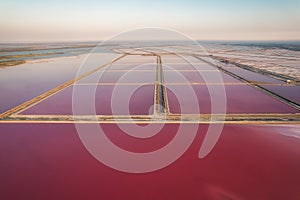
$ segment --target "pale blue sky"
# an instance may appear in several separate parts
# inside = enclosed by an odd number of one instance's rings
[[[101,40],[106,39],[120,32],[133,29],[145,27],[157,27],[173,29],[183,33],[195,39],[212,40],[295,40],[300,39],[300,0],[272,0],[264,1],[254,0],[250,1],[238,0],[231,0],[227,1],[217,0],[204,1],[198,0],[185,0],[181,1],[171,0],[164,1],[154,0],[147,1],[143,0],[132,0],[128,1],[122,0],[113,1],[91,0],[81,1],[77,0],[73,1],[69,0],[62,1],[58,0],[47,1],[27,0],[12,0],[6,1],[0,0],[0,23],[1,27],[0,34],[0,42],[21,41],[52,41],[75,40]]]

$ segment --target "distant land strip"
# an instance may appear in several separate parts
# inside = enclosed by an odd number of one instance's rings
[[[223,57],[213,56],[212,54],[212,58],[224,63],[228,64],[232,64],[243,69],[257,73],[264,75],[266,75],[272,77],[276,79],[282,80],[286,82],[287,80],[291,80],[292,81],[296,84],[300,84],[300,80],[296,78],[285,74],[281,74],[269,71],[262,69],[256,68],[248,65],[242,64],[239,63]]]
[[[32,48],[34,47],[28,48],[6,48],[0,49],[0,53],[14,53],[16,54],[0,55],[0,68],[5,68],[22,64],[26,63],[28,60],[39,59],[43,58],[44,57],[53,58],[59,55],[69,56],[80,55],[86,53],[88,53],[91,49],[95,47],[97,45],[79,45],[75,46],[60,47],[52,48]],[[39,53],[38,52],[38,51],[42,51],[44,50],[51,51],[53,52]],[[59,50],[76,50],[76,52],[64,51],[56,51]],[[34,53],[25,53],[29,51],[31,51]]]

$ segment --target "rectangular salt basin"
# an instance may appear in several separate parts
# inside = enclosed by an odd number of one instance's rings
[[[155,64],[157,61],[157,57],[155,56],[148,56],[132,55],[128,55],[114,62],[113,64],[136,64],[134,65],[139,64]]]
[[[154,83],[156,78],[156,72],[154,71],[145,71],[147,70],[141,71],[112,71],[114,70],[108,71],[103,71],[103,70],[94,73],[78,81],[77,83]]]
[[[284,82],[280,80],[267,76],[253,72],[251,72],[251,71],[239,68],[226,68],[226,70],[227,70],[245,79],[246,79],[251,82],[256,82],[269,83],[284,84]]]
[[[163,63],[164,70],[169,69],[186,70],[207,70],[218,71],[218,69],[214,66],[200,60],[192,56],[183,56],[182,58],[178,56],[178,57],[172,59],[167,59],[170,57],[166,56],[162,58],[167,58],[165,62],[163,60],[162,65]],[[173,61],[168,63],[169,60]],[[184,62],[181,61],[183,60]],[[177,62],[174,61],[179,61]]]
[[[300,86],[282,85],[282,86],[264,85],[260,85],[263,87],[279,95],[297,103],[300,104]]]
[[[144,70],[154,70],[154,71],[156,70],[156,66],[158,66],[154,63],[150,64],[135,64],[132,63],[128,64],[114,64],[110,65],[106,68],[104,69],[108,71],[121,70],[126,70],[130,71],[128,70],[134,71],[139,70],[137,71]]]
[[[176,55],[172,56],[161,56],[161,60],[163,64],[189,64],[186,60],[179,56],[175,56]]]
[[[70,115],[74,114],[79,115],[113,115],[148,115],[152,108],[154,100],[154,85],[104,85],[106,86],[98,85],[75,85],[75,86],[67,88],[42,101],[20,113],[20,114],[33,115]],[[73,114],[72,105],[76,107],[75,112]]]
[[[173,56],[161,56],[162,63],[165,64],[178,64],[176,63],[183,64],[201,64],[205,63],[205,64],[207,63],[193,56],[185,55],[181,55],[175,56],[175,55]],[[213,64],[213,60],[209,58],[208,57],[208,62],[212,62]]]
[[[167,64],[163,63],[163,69],[164,71],[169,70],[189,70],[202,71],[200,70],[207,71],[217,71],[219,70],[215,67],[205,63],[197,63],[189,64],[185,63],[177,64]]]
[[[299,111],[285,104],[274,98],[263,93],[262,92],[247,85],[224,85],[225,89],[225,94],[223,91],[221,85],[166,85],[167,89],[167,95],[170,112],[176,114],[209,114],[213,111],[211,110],[213,100],[214,101],[214,105],[216,109],[213,114],[217,114],[224,111],[223,106],[226,106],[227,113],[234,114],[249,113],[298,113]],[[224,99],[226,100],[226,104],[224,103]]]
[[[164,71],[164,77],[165,83],[215,83],[240,83],[240,81],[222,72],[214,71]]]

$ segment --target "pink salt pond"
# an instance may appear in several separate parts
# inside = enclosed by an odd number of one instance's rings
[[[204,114],[211,113],[211,98],[222,101],[223,101],[224,97],[227,101],[226,106],[227,113],[237,114],[244,113],[298,113],[299,111],[279,101],[274,98],[263,93],[262,92],[247,85],[223,85],[225,86],[217,85],[167,85],[168,90],[167,91],[168,102],[171,113],[178,114],[196,114],[200,112],[195,108],[199,107],[201,113]],[[192,98],[191,93],[195,94],[196,100]],[[218,100],[217,103],[214,107],[218,108]],[[225,93],[223,93],[223,87],[225,87]],[[222,111],[224,109],[218,109]]]
[[[189,149],[175,162],[163,169],[151,173],[137,174],[123,173],[106,166],[92,157],[82,144],[77,134],[74,124],[13,123],[5,124],[1,123],[0,130],[6,130],[0,134],[0,143],[1,151],[0,156],[1,166],[0,175],[1,199],[41,199],[46,200],[63,198],[76,200],[83,199],[125,199],[138,200],[147,198],[160,200],[173,199],[272,199],[296,199],[300,196],[299,185],[300,152],[299,125],[225,125],[220,138],[213,150],[205,159],[198,159],[198,153],[209,125],[199,125],[197,135]],[[147,152],[165,145],[170,141],[178,128],[179,124],[165,124],[163,130],[155,137],[143,142],[127,136],[114,124],[100,124],[106,134],[114,143],[132,151],[141,152]],[[186,124],[184,126],[188,135],[190,125]],[[90,127],[90,123],[83,126]]]
[[[74,114],[83,115],[91,115],[95,114],[100,115],[141,115],[149,115],[153,111],[152,107],[154,99],[154,85],[83,85],[78,85],[71,87],[69,87],[30,107],[20,114],[35,115],[50,115],[54,114],[59,115],[70,115]],[[76,112],[73,114],[72,103],[76,108]],[[131,95],[127,102],[123,97]]]
[[[238,80],[222,72],[214,71],[165,71],[164,74],[165,84],[172,83],[207,83],[205,84],[214,83],[241,83]]]
[[[105,71],[102,71],[96,72],[86,77],[79,81],[77,82],[80,83],[141,83],[141,84],[146,82],[149,83],[154,83],[155,81],[155,71],[124,71],[118,71],[109,70]]]

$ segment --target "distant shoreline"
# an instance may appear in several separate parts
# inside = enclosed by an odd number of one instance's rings
[[[88,45],[67,45],[54,43],[46,45],[48,44],[30,45],[26,44],[26,45],[22,44],[18,45],[16,44],[10,45],[12,44],[0,44],[0,68],[5,68],[18,65],[23,64],[30,60],[49,58],[64,57],[75,56],[90,52],[96,45],[86,44]]]

